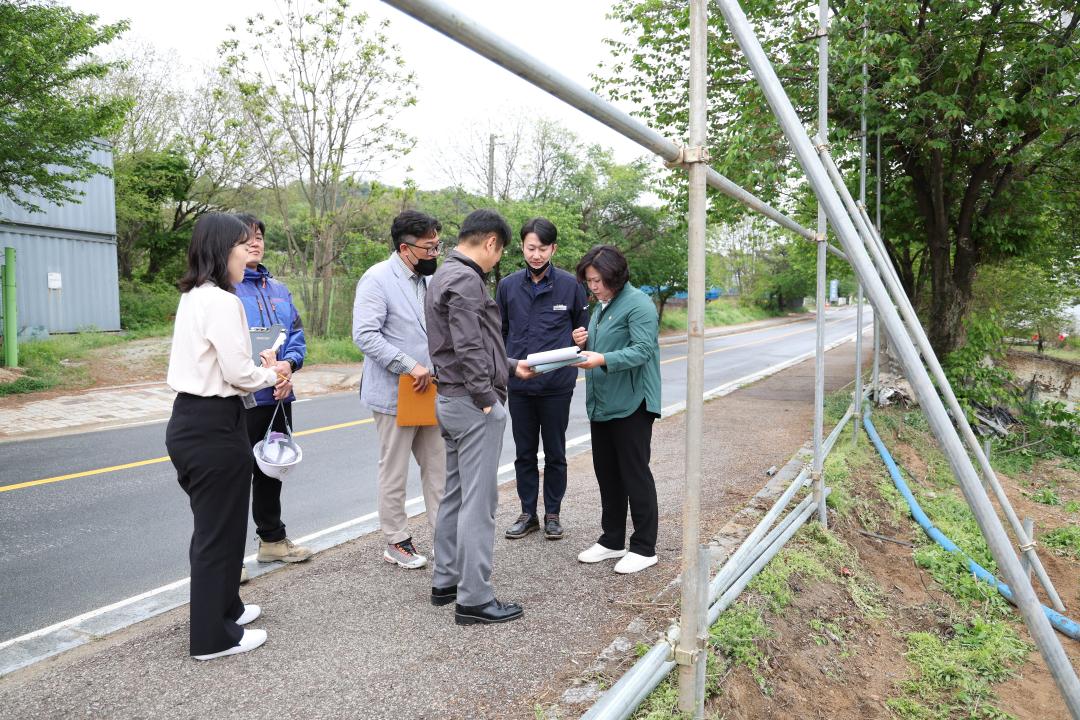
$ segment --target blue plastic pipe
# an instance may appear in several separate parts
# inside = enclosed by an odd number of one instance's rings
[[[884,462],[897,489],[907,502],[913,519],[920,525],[927,535],[948,552],[960,555],[965,561],[970,572],[978,579],[993,586],[1011,603],[1015,604],[1012,592],[1008,585],[1000,581],[992,574],[968,556],[935,526],[922,509],[901,474],[898,467],[888,450],[884,445],[871,420],[868,407],[862,419],[867,433]],[[1051,624],[1055,629],[1071,638],[1080,640],[1080,625],[1069,618],[1044,605],[1043,610]]]

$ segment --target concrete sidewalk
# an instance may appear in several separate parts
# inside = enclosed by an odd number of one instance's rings
[[[656,423],[652,459],[661,513],[657,566],[634,577],[615,576],[609,562],[587,567],[576,562],[576,553],[593,542],[599,533],[599,498],[588,452],[571,458],[563,518],[568,538],[552,543],[535,534],[517,542],[497,538],[494,579],[499,598],[523,602],[526,617],[507,626],[454,626],[452,608],[429,605],[430,570],[404,571],[381,561],[382,537],[373,533],[317,555],[312,561],[255,578],[242,592],[246,601],[261,604],[265,615],[254,624],[269,631],[268,644],[253,653],[202,664],[187,657],[187,608],[180,608],[0,679],[0,718],[106,717],[371,718],[535,718],[538,707],[550,717],[577,717],[595,697],[599,678],[609,684],[634,657],[633,641],[652,641],[677,613],[676,599],[669,586],[679,567],[684,444],[683,414]],[[706,405],[704,447],[703,538],[715,534],[766,483],[765,468],[784,465],[811,434],[813,361],[807,361]],[[853,376],[853,344],[848,342],[827,355],[827,387],[843,387]],[[497,527],[508,526],[518,513],[516,494],[509,483],[501,489]],[[420,547],[431,548],[431,532],[417,517],[411,528]],[[187,513],[180,503],[161,512]]]
[[[78,393],[22,402],[12,402],[10,407],[0,406],[0,442],[53,436],[158,421],[169,417],[175,393],[162,381],[93,389]],[[363,363],[353,365],[314,365],[303,368],[295,377],[295,392],[298,398],[309,398],[329,393],[358,389]],[[789,316],[756,322],[709,329],[706,337],[716,337],[761,329],[798,321],[806,316]],[[686,341],[686,335],[661,337],[661,344],[668,345]]]

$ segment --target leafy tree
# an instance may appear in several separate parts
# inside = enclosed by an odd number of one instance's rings
[[[1045,339],[1055,337],[1068,323],[1067,307],[1080,300],[1080,289],[1065,276],[1056,276],[1047,263],[1020,257],[1006,262],[981,267],[976,285],[973,306],[980,312],[996,317],[1005,331],[1013,337],[1035,337],[1038,351],[1042,352]]]
[[[1062,200],[1048,191],[1043,180],[1075,153],[1080,140],[1080,107],[1077,26],[1080,20],[1075,3],[1015,0],[966,0],[945,3],[871,1],[833,3],[830,36],[830,141],[841,164],[851,168],[859,121],[862,62],[870,64],[868,126],[881,129],[884,166],[880,170],[889,190],[883,234],[909,293],[917,299],[920,281],[929,287],[925,308],[932,345],[941,356],[961,344],[964,336],[962,320],[969,307],[977,268],[981,263],[1022,253],[1045,223],[1042,202]],[[719,12],[710,15],[710,144],[716,167],[770,201],[788,202],[800,172]],[[682,69],[688,45],[686,6],[669,0],[620,0],[611,13],[626,27],[626,37],[609,41],[617,58],[602,71],[600,84],[613,98],[636,103],[639,115],[670,135],[679,136],[686,130],[687,91]],[[797,109],[808,119],[814,116],[816,101],[816,7],[806,2],[747,0],[743,4]],[[1069,194],[1076,196],[1076,164],[1065,175]],[[717,206],[730,217],[731,204]]]
[[[175,151],[144,150],[118,156],[115,165],[118,270],[121,278],[132,280],[137,253],[149,247],[160,260],[163,254],[180,254],[173,249],[173,228],[165,224],[164,207],[183,201],[190,183],[190,166],[185,157]]]
[[[0,4],[0,195],[31,211],[40,209],[25,196],[37,196],[54,203],[71,202],[80,194],[69,185],[109,170],[91,161],[92,141],[110,134],[120,125],[128,104],[122,99],[98,97],[82,88],[87,80],[104,76],[110,66],[92,57],[93,50],[112,41],[126,29],[126,23],[97,26],[97,16],[79,13],[57,4],[28,0],[7,0]]]
[[[397,127],[397,112],[414,104],[414,79],[386,34],[387,22],[371,28],[367,14],[351,12],[348,0],[318,0],[313,7],[306,7],[296,0],[286,0],[281,18],[268,18],[260,13],[247,21],[245,33],[225,42],[221,50],[227,74],[244,95],[248,129],[266,169],[266,181],[274,192],[293,264],[303,270],[299,289],[306,310],[305,323],[315,335],[325,333],[335,265],[347,242],[346,229],[364,196],[357,178],[377,162],[406,152],[412,143]],[[305,237],[291,221],[287,205],[290,186],[295,183],[306,204]]]

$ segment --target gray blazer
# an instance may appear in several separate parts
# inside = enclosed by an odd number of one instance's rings
[[[392,364],[401,353],[430,368],[430,362],[424,308],[417,300],[413,282],[399,258],[391,257],[369,268],[358,282],[353,309],[353,341],[365,356],[359,398],[374,411],[396,415],[399,372],[393,371]],[[409,368],[400,368],[400,372],[406,372]]]

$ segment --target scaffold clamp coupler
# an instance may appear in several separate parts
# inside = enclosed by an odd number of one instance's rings
[[[703,146],[680,146],[678,155],[672,161],[665,161],[665,166],[671,169],[684,166],[695,163],[707,163],[710,159],[707,147]]]

